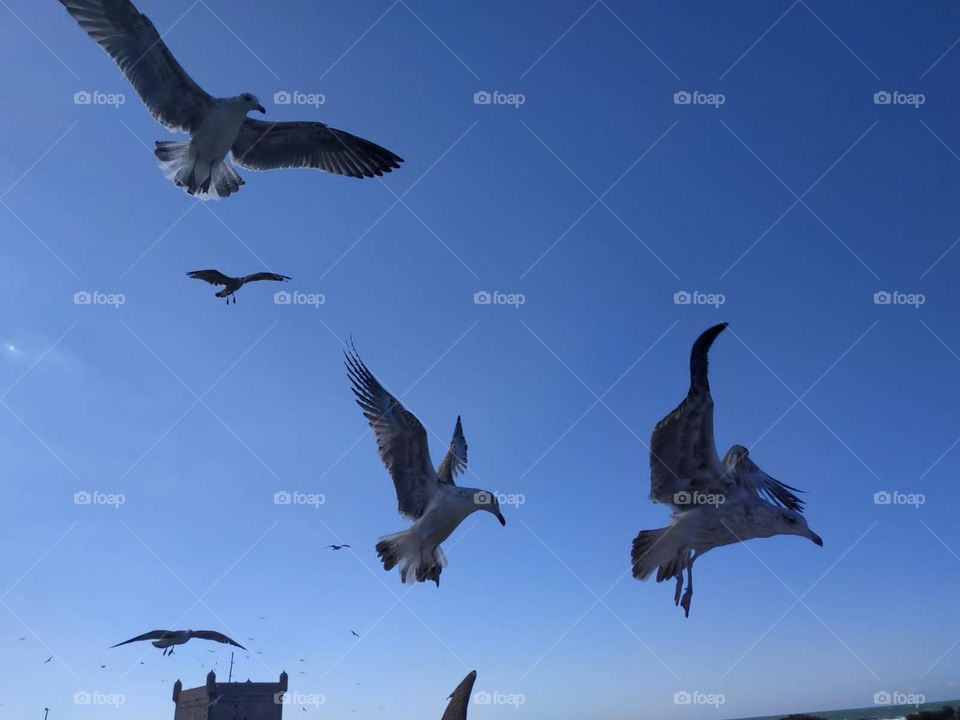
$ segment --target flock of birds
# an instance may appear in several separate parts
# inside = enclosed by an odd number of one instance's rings
[[[399,167],[403,159],[379,145],[318,122],[268,122],[247,118],[249,111],[266,112],[259,100],[250,93],[217,99],[200,88],[180,66],[149,19],[128,0],[58,0],[82,27],[116,62],[155,119],[170,129],[189,133],[189,141],[157,141],[155,153],[165,174],[187,193],[200,199],[223,198],[237,191],[244,183],[231,162],[253,170],[306,167],[358,178],[379,176]],[[822,546],[822,539],[808,527],[797,490],[764,473],[751,459],[747,448],[734,444],[721,460],[716,449],[713,430],[713,402],[708,381],[708,350],[727,326],[725,322],[705,330],[691,347],[690,388],[682,402],[655,426],[649,447],[651,472],[650,499],[671,507],[673,519],[667,527],[641,531],[632,542],[632,574],[642,581],[656,573],[656,581],[676,580],[674,602],[689,616],[692,594],[692,568],[695,560],[713,548],[776,535],[798,535]],[[505,525],[496,492],[459,486],[454,481],[467,468],[467,445],[461,420],[458,416],[450,443],[438,467],[431,460],[425,428],[374,376],[351,343],[345,353],[346,372],[358,405],[376,438],[379,455],[393,481],[400,514],[413,522],[409,528],[380,538],[375,548],[386,572],[398,568],[402,583],[434,582],[438,586],[446,560],[440,546],[473,512],[486,511]],[[154,630],[112,646],[149,640],[166,655],[193,638],[244,647],[220,632],[205,630]],[[248,282],[287,281],[290,277],[264,271],[236,278],[209,268],[188,273],[189,277],[222,287],[215,296],[236,302],[235,293]],[[463,720],[477,672],[471,672],[451,695],[443,720]],[[351,545],[328,545],[336,552]]]

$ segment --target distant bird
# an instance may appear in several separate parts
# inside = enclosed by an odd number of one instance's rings
[[[146,640],[153,640],[152,645],[157,648],[164,648],[163,655],[173,654],[175,646],[184,644],[194,638],[214,641],[235,646],[243,649],[247,649],[220,632],[203,630],[199,631],[187,630],[155,630],[135,637],[112,646],[112,648],[131,643]]]
[[[100,666],[100,669],[103,669],[107,667],[106,664]]]
[[[679,406],[656,425],[650,443],[651,501],[672,505],[673,519],[668,527],[640,532],[632,543],[633,576],[644,581],[655,569],[657,582],[676,578],[675,602],[689,615],[692,592],[692,566],[695,560],[711,549],[752,539],[785,534],[802,536],[822,547],[823,540],[810,529],[802,514],[803,502],[795,493],[800,491],[769,476],[750,459],[747,448],[734,444],[721,461],[716,450],[713,429],[713,404],[708,381],[708,352],[715,339],[728,325],[724,322],[708,329],[694,342],[690,362],[691,383],[687,396]],[[687,586],[681,600],[684,568],[687,572]]]
[[[267,280],[274,281],[287,281],[291,279],[287,276],[269,272],[260,272],[240,277],[231,277],[213,269],[187,272],[188,276],[194,279],[202,280],[212,285],[221,285],[225,287],[216,293],[216,297],[227,298],[226,303],[230,305],[230,297],[244,285],[250,282]],[[236,299],[234,295],[232,303],[236,304]]]
[[[449,697],[450,701],[441,719],[442,720],[466,720],[467,716],[467,710],[473,687],[477,677],[476,670],[469,672]]]
[[[290,167],[319,169],[327,172],[359,178],[379,176],[401,166],[403,159],[381,146],[319,122],[262,122],[245,117],[249,111],[267,112],[259,100],[250,93],[216,99],[203,90],[177,62],[151,21],[128,0],[59,0],[85,31],[109,54],[133,86],[154,118],[169,129],[189,133],[189,142],[157,141],[155,153],[166,176],[189,194],[205,199],[228,197],[245,183],[226,157],[230,153],[237,164],[252,170],[266,170]]]
[[[52,656],[51,656],[44,660],[42,664],[46,664],[51,662],[52,660]]]
[[[344,548],[350,548],[352,547],[348,544],[336,545],[337,544],[333,544],[326,546],[326,547],[331,549],[335,551],[338,551]]]
[[[356,631],[352,630],[351,629],[351,634],[356,637],[359,638],[360,636]]]
[[[505,526],[496,495],[484,490],[456,486],[453,479],[467,467],[467,446],[459,415],[449,448],[437,471],[430,458],[426,432],[421,422],[381,385],[352,348],[346,355],[346,366],[356,400],[376,435],[379,453],[394,482],[400,514],[415,521],[410,529],[380,538],[375,548],[387,572],[399,564],[402,583],[433,580],[439,588],[439,578],[446,561],[440,546],[467,516],[478,510],[489,511]]]

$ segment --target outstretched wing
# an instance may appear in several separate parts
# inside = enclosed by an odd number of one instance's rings
[[[246,650],[243,646],[221,633],[214,631],[201,630],[201,631],[192,631],[192,637],[207,640],[215,641],[220,643],[227,644]]]
[[[723,459],[723,465],[735,484],[746,492],[766,500],[772,504],[802,513],[804,501],[795,494],[802,491],[779,481],[766,473],[750,459],[748,449],[742,446],[733,445]]]
[[[376,436],[380,456],[394,481],[400,513],[412,519],[419,519],[436,484],[436,475],[431,464],[426,433],[420,421],[383,387],[358,356],[354,348],[346,354],[346,365],[357,401]]]
[[[466,720],[467,716],[467,710],[473,687],[477,677],[476,670],[470,672],[451,694],[449,697],[450,701],[443,715],[441,720]]]
[[[214,101],[184,70],[170,52],[151,21],[128,0],[59,0],[77,21],[83,30],[107,52],[127,78],[155,119],[171,129],[192,132],[198,128]]]
[[[274,123],[247,118],[243,123],[232,148],[235,161],[242,166],[254,170],[268,170],[282,168],[315,168],[331,173],[358,178],[379,176],[401,166],[403,159],[381,146],[319,122],[282,122]]]
[[[454,485],[454,479],[467,468],[467,444],[464,436],[460,417],[458,416],[449,448],[437,472],[439,482]]]
[[[212,285],[226,285],[234,279],[214,269],[208,269],[206,270],[201,270],[188,272],[187,275],[194,279],[202,280]]]
[[[161,640],[176,635],[176,631],[160,630],[154,630],[135,637],[112,646],[109,646],[112,648],[131,643],[146,640]]]
[[[292,279],[288,276],[269,272],[260,272],[242,277],[241,281],[245,284],[250,282],[266,280],[275,281],[286,281]]]
[[[651,485],[650,496],[655,502],[684,505],[683,501],[676,502],[678,492],[722,492],[722,486],[729,483],[723,478],[723,471],[715,446],[713,428],[713,404],[708,381],[708,351],[717,336],[727,327],[727,323],[721,323],[703,332],[693,345],[690,362],[691,384],[687,395],[677,408],[661,420],[654,429],[650,444]]]

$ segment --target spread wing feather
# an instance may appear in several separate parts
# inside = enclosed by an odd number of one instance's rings
[[[201,270],[188,272],[187,275],[194,279],[202,280],[212,285],[226,285],[235,279],[225,275],[218,270],[210,269],[206,270]]]
[[[467,468],[467,445],[463,431],[460,417],[458,416],[449,448],[437,472],[439,482],[454,485],[454,479]]]

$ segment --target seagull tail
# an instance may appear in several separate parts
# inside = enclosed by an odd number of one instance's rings
[[[154,151],[164,175],[178,186],[183,188],[188,194],[204,200],[224,198],[237,191],[244,184],[243,180],[225,158],[212,166],[199,162],[192,152],[190,141],[156,141]]]
[[[666,527],[658,529],[641,531],[633,541],[631,557],[634,577],[640,580],[646,580],[657,569],[657,582],[674,577],[683,570],[684,565],[673,543],[664,540],[672,527]]]
[[[439,546],[432,549],[422,547],[417,536],[412,529],[385,536],[379,539],[376,549],[386,571],[390,571],[399,565],[402,583],[411,584],[416,582],[433,581],[439,587],[440,574],[448,562]]]

